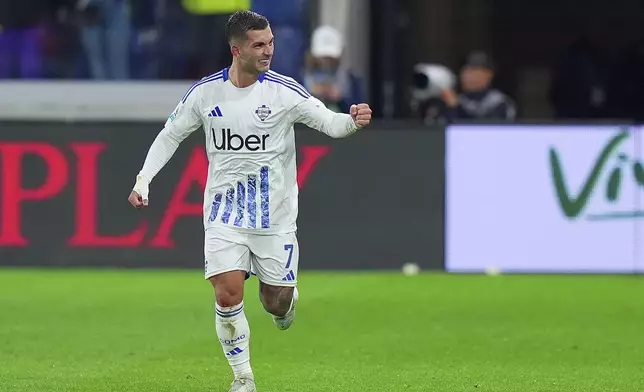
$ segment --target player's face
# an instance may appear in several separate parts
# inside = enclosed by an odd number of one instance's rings
[[[270,27],[263,30],[252,30],[247,32],[247,41],[240,47],[239,57],[241,64],[245,71],[253,73],[262,73],[269,70],[271,60],[274,50],[274,38]]]

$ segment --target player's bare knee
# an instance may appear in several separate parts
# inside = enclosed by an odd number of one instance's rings
[[[230,288],[219,286],[220,287],[215,289],[215,295],[217,304],[221,307],[230,307],[235,306],[241,303],[243,299],[243,291],[231,290]]]
[[[244,279],[245,273],[238,271],[233,271],[235,272],[225,273],[220,275],[214,276],[209,279],[214,288],[216,301],[220,307],[230,307],[235,306],[242,302],[244,289]]]
[[[261,284],[260,289],[260,298],[263,306],[266,311],[278,317],[284,316],[289,310],[292,301],[294,289],[293,287],[269,286],[271,285]]]

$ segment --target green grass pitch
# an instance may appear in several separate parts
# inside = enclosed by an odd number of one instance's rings
[[[455,276],[443,274],[422,274],[411,278],[395,273],[325,273],[303,272],[300,276],[300,300],[296,322],[289,331],[278,331],[257,300],[257,279],[250,280],[246,290],[246,312],[250,322],[252,360],[259,392],[376,391],[577,392],[644,391],[644,279],[637,277],[603,276]],[[188,392],[227,391],[232,376],[215,334],[212,290],[199,271],[22,270],[0,269],[0,392],[127,392]]]

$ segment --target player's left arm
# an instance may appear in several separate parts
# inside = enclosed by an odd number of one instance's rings
[[[372,111],[367,103],[352,104],[348,114],[341,113],[337,113],[329,109],[318,99],[311,96],[298,103],[293,109],[294,122],[302,123],[327,135],[334,138],[343,138],[370,124]]]

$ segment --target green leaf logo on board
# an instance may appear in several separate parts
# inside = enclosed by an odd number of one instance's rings
[[[620,146],[632,136],[628,130],[621,130],[608,141],[599,152],[595,161],[591,162],[590,169],[578,193],[574,194],[567,186],[566,173],[561,161],[559,152],[552,146],[549,151],[549,164],[558,203],[564,215],[570,219],[577,219],[583,215],[589,220],[608,220],[644,217],[644,210],[615,210],[598,213],[592,213],[584,214],[586,208],[592,197],[602,197],[608,204],[617,205],[623,193],[622,188],[624,181],[634,181],[640,186],[644,187],[644,166],[639,161],[619,151]],[[600,178],[608,178],[605,182],[600,183]]]

